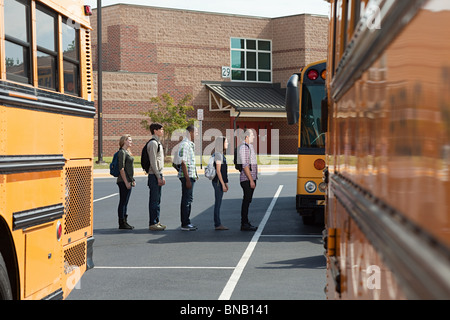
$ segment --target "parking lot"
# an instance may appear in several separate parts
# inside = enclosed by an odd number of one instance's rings
[[[128,207],[129,223],[136,228],[131,231],[117,229],[117,219],[118,189],[113,178],[95,178],[94,183],[94,269],[87,271],[67,300],[137,300],[297,300],[324,299],[325,273],[325,261],[321,236],[322,225],[304,226],[295,209],[296,172],[280,172],[260,174],[249,215],[250,221],[259,228],[256,232],[240,232],[240,209],[242,194],[237,174],[230,174],[230,189],[224,196],[221,214],[222,223],[230,229],[225,231],[214,231],[213,218],[214,195],[211,182],[203,176],[195,185],[191,222],[199,227],[197,231],[181,231],[180,226],[180,215],[179,210],[181,193],[180,181],[174,176],[166,176],[167,184],[163,187],[160,222],[168,226],[165,231],[148,231],[148,189],[145,176],[137,177],[137,186],[133,189]]]

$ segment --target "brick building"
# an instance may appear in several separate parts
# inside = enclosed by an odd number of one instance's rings
[[[203,109],[204,117],[202,124],[204,139],[203,148],[211,143],[207,133],[215,133],[208,129],[218,129],[224,136],[236,120],[237,128],[249,127],[259,131],[259,141],[267,142],[267,153],[275,153],[278,148],[280,154],[297,154],[297,126],[288,127],[284,107],[284,91],[288,78],[301,67],[311,62],[326,58],[328,17],[305,14],[276,18],[265,18],[160,8],[145,6],[118,4],[102,8],[103,126],[103,156],[110,156],[117,150],[119,136],[130,132],[134,141],[134,154],[138,153],[150,134],[141,126],[142,112],[152,108],[150,98],[168,92],[176,101],[189,93],[193,95],[192,105],[196,108],[189,116],[197,118],[197,109]],[[96,70],[97,27],[96,10],[91,18],[94,64]],[[278,129],[279,138],[271,136],[272,129]],[[273,138],[280,142],[278,147],[272,146]],[[97,155],[97,127],[95,146]],[[229,74],[229,78],[223,77],[223,72]]]

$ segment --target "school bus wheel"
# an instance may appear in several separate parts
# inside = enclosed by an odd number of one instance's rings
[[[2,255],[0,252],[0,300],[12,300],[12,292],[9,280],[8,274],[4,260]]]

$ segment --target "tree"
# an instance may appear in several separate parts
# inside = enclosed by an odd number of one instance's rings
[[[175,130],[180,129],[184,129],[188,126],[194,123],[195,119],[187,119],[187,112],[195,109],[189,104],[192,99],[192,95],[186,94],[176,105],[173,98],[167,92],[158,97],[153,97],[150,101],[157,106],[146,112],[142,112],[142,115],[150,118],[149,120],[145,119],[141,121],[141,125],[148,130],[152,122],[157,122],[163,125],[164,129],[164,134],[165,150],[168,150],[170,138]]]

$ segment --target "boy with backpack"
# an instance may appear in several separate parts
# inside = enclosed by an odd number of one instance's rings
[[[157,231],[161,231],[165,230],[166,226],[161,224],[159,220],[160,216],[161,190],[163,185],[165,185],[165,179],[163,175],[164,163],[164,153],[163,148],[160,142],[162,136],[164,135],[163,126],[158,123],[152,123],[150,126],[150,130],[152,137],[147,143],[142,151],[141,160],[142,167],[148,173],[148,186],[150,191],[149,198],[149,230]]]
[[[250,129],[245,129],[240,137],[243,142],[237,149],[237,165],[239,166],[240,176],[240,184],[243,191],[243,199],[241,209],[241,231],[256,231],[257,227],[250,224],[250,222],[248,218],[249,206],[252,201],[254,191],[256,187],[256,181],[258,177],[258,168],[257,164],[256,153],[252,145],[254,137],[253,131]]]

